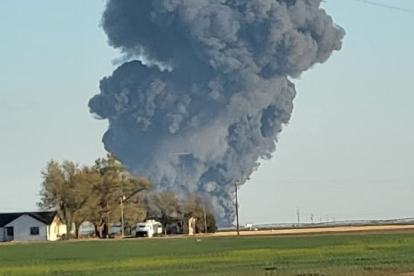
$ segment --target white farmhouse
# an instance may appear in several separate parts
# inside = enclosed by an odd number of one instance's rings
[[[0,213],[0,242],[8,242],[12,241],[19,242],[42,241],[54,241],[58,240],[67,233],[66,225],[62,224],[57,212],[25,212],[23,213]]]

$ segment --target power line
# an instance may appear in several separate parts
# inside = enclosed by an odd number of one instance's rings
[[[368,0],[352,0],[354,1],[361,2],[367,4],[376,6],[389,9],[405,12],[412,13],[414,14],[414,10],[409,9],[400,7],[394,6],[389,5],[376,2]]]

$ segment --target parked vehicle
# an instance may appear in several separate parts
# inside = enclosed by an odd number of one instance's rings
[[[150,220],[141,223],[137,223],[135,229],[135,237],[146,237],[150,238],[154,236],[162,234],[162,225],[161,223],[154,220]]]

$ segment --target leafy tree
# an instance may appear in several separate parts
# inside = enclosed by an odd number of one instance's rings
[[[215,233],[217,230],[218,229],[214,215],[210,212],[208,211],[206,215],[207,229],[207,233]]]
[[[120,221],[120,202],[125,196],[125,220],[130,224],[137,221],[131,221],[134,219],[142,219],[144,211],[142,206],[138,204],[138,193],[142,192],[150,187],[149,181],[143,178],[137,178],[133,177],[127,173],[127,169],[118,161],[114,155],[110,154],[105,158],[97,159],[92,169],[99,174],[100,179],[97,185],[95,185],[94,190],[97,196],[98,207],[91,216],[96,227],[99,238],[109,234],[108,231],[111,223]],[[132,214],[135,212],[136,216]]]
[[[43,181],[41,185],[41,199],[37,206],[43,209],[54,209],[58,211],[63,221],[67,226],[68,234],[70,235],[72,229],[72,225],[74,221],[75,215],[88,201],[91,187],[86,185],[81,181],[82,171],[76,164],[70,161],[65,161],[61,164],[52,160],[47,164],[46,168],[42,173]]]
[[[124,225],[125,233],[130,233],[135,224],[144,220],[146,216],[146,210],[138,196],[135,200],[130,199],[123,202]],[[114,208],[110,210],[116,215],[111,216],[111,223],[119,223],[121,220],[121,204],[118,204],[116,209]]]
[[[79,234],[80,228],[83,222],[88,221],[93,215],[97,209],[99,197],[95,191],[95,187],[99,184],[100,179],[100,175],[95,171],[90,168],[85,166],[78,172],[75,176],[77,186],[75,193],[75,200],[77,209],[73,214],[73,223],[75,227],[76,238],[79,238]]]
[[[139,193],[151,187],[147,179],[133,177],[129,175],[126,168],[118,161],[114,155],[109,154],[106,158],[97,159],[92,167],[81,167],[70,161],[65,161],[61,164],[53,160],[49,162],[42,174],[43,179],[41,193],[41,199],[38,205],[43,209],[54,209],[58,211],[63,221],[67,225],[69,235],[74,224],[75,228],[76,238],[78,238],[81,224],[86,221],[92,222],[95,226],[97,234],[101,238],[108,235],[111,223],[117,223],[121,221],[121,201],[124,215],[124,224],[128,230],[137,222],[141,221],[146,217],[159,218],[165,230],[173,222],[192,216],[196,218],[196,229],[197,233],[206,232],[216,232],[216,223],[214,217],[211,213],[209,202],[199,195],[192,195],[181,201],[173,192],[163,192],[156,194],[147,195],[143,202]]]
[[[212,233],[216,232],[217,228],[215,219],[210,210],[211,208],[210,202],[203,197],[199,195],[193,194],[183,201],[183,206],[184,212],[186,217],[193,216],[196,220],[196,229],[195,229],[197,233]]]
[[[159,218],[165,232],[167,234],[167,226],[172,222],[183,217],[183,212],[181,203],[174,193],[166,191],[148,196],[146,202],[147,213],[147,217],[154,217]]]
[[[150,184],[146,179],[140,179],[130,176],[127,172],[125,167],[112,155],[108,155],[107,158],[103,158],[96,160],[95,165],[91,167],[80,167],[74,163],[69,161],[65,161],[61,164],[53,160],[49,162],[42,174],[43,179],[41,191],[41,199],[37,206],[43,209],[54,209],[58,211],[64,223],[67,225],[69,235],[72,231],[72,225],[75,225],[75,229],[76,237],[79,238],[79,230],[82,223],[86,221],[90,221],[95,225],[99,237],[107,236],[110,223],[121,221],[120,203],[121,199],[125,197],[123,202],[126,225],[131,225],[136,222],[140,221],[144,218],[145,214],[142,204],[139,204],[139,200],[138,193],[149,188]]]

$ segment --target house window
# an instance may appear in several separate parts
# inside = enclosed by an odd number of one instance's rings
[[[8,238],[9,237],[13,237],[14,235],[14,228],[12,227],[7,227],[6,230]]]
[[[30,230],[30,235],[34,236],[39,235],[39,227],[31,227]]]

